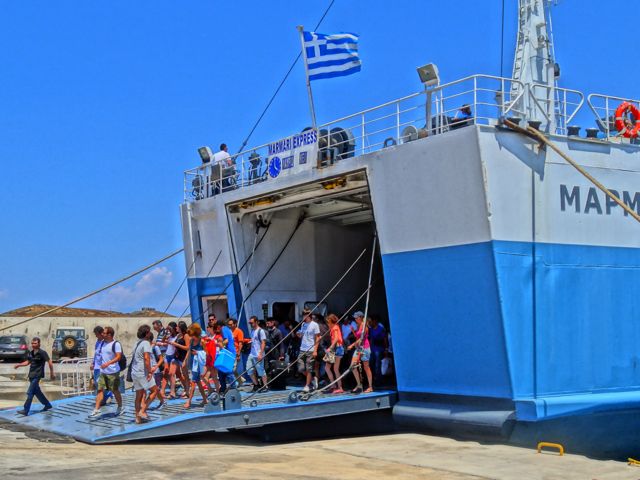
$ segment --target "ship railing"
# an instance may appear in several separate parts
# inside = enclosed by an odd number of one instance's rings
[[[587,102],[591,111],[595,116],[596,124],[598,128],[600,136],[608,140],[619,139],[622,137],[615,124],[616,118],[616,111],[623,102],[627,102],[633,105],[640,110],[640,100],[601,94],[590,94],[587,98]]]
[[[518,101],[510,98],[512,80],[488,75],[474,75],[411,95],[364,111],[335,120],[320,127],[321,153],[324,149],[329,151],[321,159],[321,165],[326,166],[349,157],[366,154],[380,149],[474,124],[495,124],[498,117],[511,114],[516,115],[515,107]],[[469,114],[461,115],[462,107],[468,107]],[[326,147],[322,143],[326,137]]]
[[[75,396],[92,394],[94,390],[93,381],[93,370],[90,368],[93,361],[92,357],[83,358],[65,359],[60,361],[57,368],[59,377],[61,394],[65,396]]]
[[[528,87],[530,101],[528,105],[526,118],[530,119],[541,118],[547,120],[542,122],[541,127],[542,131],[563,135],[567,135],[567,128],[581,109],[585,101],[583,93],[577,90],[539,84],[535,84]]]
[[[184,186],[184,197],[186,201],[195,201],[215,196],[219,194],[258,183],[267,180],[267,161],[269,144],[265,144],[244,152],[231,156],[227,164],[207,164],[185,171]]]
[[[487,125],[495,125],[500,117],[509,116],[524,116],[525,112],[522,106],[522,99],[526,92],[523,84],[519,81],[507,78],[488,75],[474,75],[424,91],[427,97],[427,123],[424,127],[429,135],[442,133],[464,127],[472,124]],[[470,111],[470,115],[464,114],[463,110],[466,106]],[[513,95],[514,90],[519,93]]]
[[[309,159],[310,166],[324,168],[353,157],[475,124],[495,125],[501,116],[517,116],[526,118],[523,98],[530,92],[519,82],[512,79],[488,75],[475,75],[427,89],[318,126],[318,159]],[[242,152],[234,156],[230,165],[205,165],[185,171],[184,181],[184,197],[187,202],[204,199],[225,192],[267,181],[274,181],[268,174],[269,143]],[[461,115],[462,106],[468,106],[470,113]]]

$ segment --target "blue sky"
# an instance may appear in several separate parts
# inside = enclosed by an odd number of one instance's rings
[[[182,200],[183,170],[199,164],[196,147],[226,142],[236,151],[301,47],[295,25],[314,26],[330,1],[295,1],[246,2],[145,0],[97,2],[0,0],[0,262],[0,312],[32,303],[59,304],[120,277],[182,246],[178,206]],[[314,82],[317,115],[320,123],[420,90],[414,67],[435,61],[445,82],[475,73],[499,74],[501,0],[413,1],[337,0],[318,31],[325,33],[348,31],[360,34],[362,71],[354,76]],[[639,98],[638,65],[628,32],[619,33],[622,18],[638,18],[638,2],[583,0],[561,0],[554,10],[556,52],[562,68],[561,86]],[[182,256],[143,276],[81,305],[129,311],[145,305],[163,309],[186,273]],[[310,122],[302,65],[298,65],[248,145],[257,145],[299,131]],[[510,72],[516,26],[516,0],[506,0],[505,73]],[[183,291],[172,313],[180,312],[187,302]]]

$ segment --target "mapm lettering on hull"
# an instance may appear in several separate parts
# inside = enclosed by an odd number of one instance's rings
[[[610,215],[615,208],[620,208],[618,204],[611,198],[595,187],[568,186],[561,183],[559,192],[560,200],[560,207],[561,211],[572,211],[576,213],[605,215]],[[625,190],[620,190],[609,188],[612,194],[619,198],[631,209],[640,215],[640,192],[632,192]],[[626,217],[630,214],[626,210],[620,209]]]

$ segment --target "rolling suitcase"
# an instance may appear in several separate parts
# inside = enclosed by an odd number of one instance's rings
[[[288,372],[286,372],[287,366],[286,362],[276,359],[269,362],[269,388],[272,390],[285,390],[287,387],[287,380]]]

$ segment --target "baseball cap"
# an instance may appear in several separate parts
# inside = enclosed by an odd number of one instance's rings
[[[364,317],[364,313],[361,311],[356,311],[353,315],[354,318],[360,317]]]

